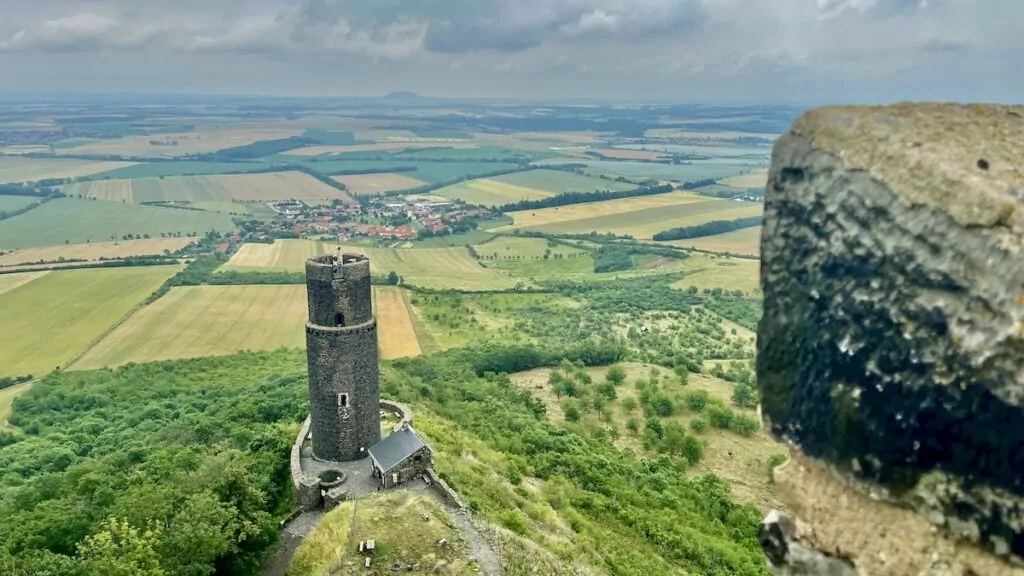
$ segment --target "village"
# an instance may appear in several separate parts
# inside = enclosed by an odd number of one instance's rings
[[[415,241],[433,237],[467,232],[477,227],[478,221],[502,218],[502,214],[497,211],[438,196],[412,195],[363,197],[351,202],[336,200],[330,204],[309,204],[295,200],[267,204],[277,214],[275,218],[249,222],[245,227],[245,241],[269,241],[275,238],[335,236],[342,242],[358,242]]]

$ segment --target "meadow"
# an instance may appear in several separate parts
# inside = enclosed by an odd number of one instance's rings
[[[467,253],[464,247],[410,249],[343,246],[344,251],[364,254],[370,258],[372,274],[385,275],[392,271],[396,272],[405,282],[420,287],[439,290],[452,289],[468,291],[502,290],[512,288],[516,283],[494,271],[483,267]]]
[[[71,369],[80,370],[118,366],[130,362],[147,362],[160,360],[225,355],[244,350],[271,350],[279,348],[303,348],[305,344],[304,324],[308,311],[304,285],[239,286],[189,286],[172,288],[168,293],[135,313],[86,353]]]
[[[569,192],[616,191],[631,190],[637,188],[635,184],[587,176],[565,171],[540,169],[508,174],[495,177],[490,180],[515,186],[547,192],[551,195],[556,195]]]
[[[196,211],[97,201],[63,198],[52,201],[18,216],[0,221],[0,248],[11,249],[104,241],[130,234],[137,236],[146,234],[158,238],[161,234],[180,233],[183,237],[189,234],[201,235],[211,230],[226,232],[234,229],[234,224],[228,215]]]
[[[422,353],[406,299],[405,291],[400,288],[391,286],[374,286],[373,291],[373,308],[377,321],[378,339],[381,359],[391,359],[414,356],[418,356]]]
[[[479,256],[484,260],[521,259],[544,259],[544,255],[551,256],[555,255],[570,256],[581,256],[589,253],[589,251],[581,248],[577,248],[554,242],[550,242],[544,239],[509,236],[498,236],[489,241],[478,244],[473,247]]]
[[[273,244],[251,243],[242,244],[239,249],[221,269],[225,271],[254,272],[301,272],[305,270],[305,263],[310,257],[326,253],[330,250],[334,250],[335,246],[320,242],[304,239],[278,239]]]
[[[0,267],[30,264],[42,261],[48,263],[57,262],[62,258],[66,260],[78,260],[97,261],[101,259],[114,259],[138,256],[163,255],[165,251],[175,252],[194,241],[190,238],[156,238],[136,240],[125,240],[64,245],[64,244],[11,251],[0,255]],[[71,262],[67,265],[74,265],[77,263]]]
[[[744,189],[765,188],[767,185],[768,172],[764,170],[759,170],[750,173],[731,177],[719,180],[718,184]]]
[[[700,290],[717,288],[729,291],[739,290],[746,294],[760,295],[759,273],[760,269],[760,260],[733,258],[722,256],[700,254],[694,254],[684,262],[686,276],[672,284],[672,288],[685,289],[692,286]]]
[[[21,182],[32,182],[47,179],[71,179],[85,176],[89,176],[113,170],[133,166],[131,162],[120,162],[51,158],[27,158],[8,156],[0,157],[0,183]]]
[[[760,252],[760,246],[761,226],[746,228],[722,234],[697,238],[667,242],[665,244],[679,247],[692,248],[714,252],[727,252],[733,254],[759,256]]]
[[[334,179],[345,186],[350,192],[356,195],[373,195],[395,191],[414,189],[424,185],[426,183],[403,174],[395,173],[380,173],[376,174],[335,176]]]
[[[436,190],[435,194],[451,199],[458,199],[467,203],[493,207],[524,200],[534,200],[551,197],[552,193],[545,191],[513,185],[489,179],[478,179],[463,182]]]
[[[110,180],[98,180],[75,183],[62,187],[62,191],[67,197],[86,198],[111,202],[134,203],[132,180],[128,179],[114,179]]]
[[[32,375],[41,376],[72,360],[150,295],[180,268],[164,266],[60,271],[47,273],[17,287],[0,294],[0,322],[4,327],[4,344],[0,349],[0,376]]]
[[[301,172],[276,172],[252,174],[192,176],[134,179],[131,185],[134,201],[138,203],[175,201],[194,202],[268,201],[293,199],[298,200],[349,200],[346,194]]]

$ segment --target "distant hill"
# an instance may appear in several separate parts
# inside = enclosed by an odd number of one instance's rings
[[[380,98],[383,100],[428,100],[431,98],[423,96],[411,91],[395,91],[397,92],[392,92]]]

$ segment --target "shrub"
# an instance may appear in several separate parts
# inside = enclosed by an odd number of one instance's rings
[[[708,418],[711,426],[721,429],[729,429],[735,416],[732,410],[724,406],[712,405],[707,411]]]
[[[691,431],[697,434],[702,434],[706,432],[709,427],[708,421],[703,417],[697,417],[691,421],[690,425]]]
[[[700,462],[704,454],[704,443],[696,437],[688,434],[683,440],[681,452],[683,457],[690,465],[694,465]]]
[[[686,394],[684,398],[688,408],[694,412],[703,412],[709,403],[710,397],[706,391],[691,391]]]
[[[733,414],[729,427],[729,429],[738,434],[745,437],[751,437],[755,435],[760,428],[760,424],[757,419],[743,414]]]

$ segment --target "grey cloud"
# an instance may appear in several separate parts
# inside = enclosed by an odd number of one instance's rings
[[[967,52],[971,50],[971,46],[965,43],[942,40],[934,40],[924,44],[920,49],[922,52],[934,54],[946,54]]]

